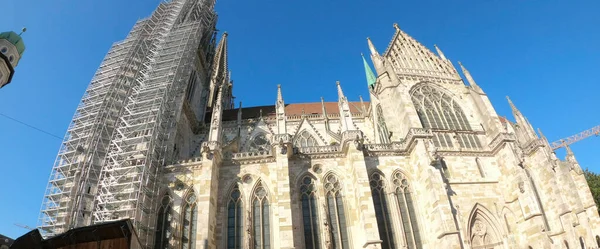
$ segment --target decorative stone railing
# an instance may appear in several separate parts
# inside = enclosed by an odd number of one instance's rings
[[[249,159],[256,158],[260,158],[267,157],[271,156],[271,151],[269,150],[265,150],[263,151],[244,152],[236,153],[232,153],[230,159],[237,160]]]
[[[341,151],[341,149],[339,145],[330,145],[328,146],[319,146],[305,147],[301,147],[297,148],[297,152],[303,154],[312,154],[331,153],[337,153]]]
[[[382,151],[395,151],[406,150],[406,145],[408,145],[404,142],[393,142],[389,144],[364,144],[364,148],[369,151],[375,151],[373,152]]]
[[[180,160],[175,163],[177,164],[186,164],[190,163],[201,162],[203,158],[202,157],[201,155],[200,157],[196,157],[183,160]]]

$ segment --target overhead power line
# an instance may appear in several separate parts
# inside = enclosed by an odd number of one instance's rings
[[[13,121],[21,124],[25,126],[43,133],[47,135],[51,136],[60,140],[62,140],[62,138],[56,135],[39,128],[36,127],[14,118],[2,113],[0,113],[0,116],[2,116]]]

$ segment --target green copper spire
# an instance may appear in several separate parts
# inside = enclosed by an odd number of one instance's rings
[[[371,68],[364,57],[364,54],[361,53],[362,58],[363,60],[366,76],[367,82],[369,87],[373,88],[376,82],[376,77]]]
[[[22,55],[25,49],[25,45],[21,36],[22,33],[26,31],[25,27],[20,34],[11,31],[7,32],[4,32],[0,33],[0,39],[5,39],[9,41],[11,43],[17,48],[17,52],[21,55]]]

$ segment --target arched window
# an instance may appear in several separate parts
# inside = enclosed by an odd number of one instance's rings
[[[303,219],[305,249],[316,249],[321,248],[319,240],[318,217],[318,208],[316,196],[316,187],[313,179],[309,176],[305,176],[301,181],[300,188],[302,215]]]
[[[536,185],[528,169],[524,169],[525,172],[530,184],[531,188],[536,199],[536,202],[540,211],[541,212],[545,227],[546,231],[550,231],[550,228],[544,208]]]
[[[384,188],[386,185],[383,177],[378,173],[373,173],[370,178],[370,184],[378,227],[380,238],[383,242],[381,246],[382,249],[396,249],[393,236],[392,223],[388,205]]]
[[[242,225],[243,221],[242,205],[241,194],[237,184],[230,193],[229,196],[229,200],[227,206],[227,229],[226,233],[227,243],[226,249],[242,249],[242,233],[243,229]]]
[[[253,239],[253,249],[270,249],[270,233],[269,210],[269,204],[267,196],[267,192],[260,182],[254,191],[252,202],[252,215],[253,229],[252,233]]]
[[[407,248],[412,249],[418,249],[422,248],[422,245],[416,216],[415,209],[412,199],[410,188],[408,181],[400,172],[395,172],[393,176],[393,182],[395,190],[394,195],[393,195],[396,200],[402,222],[402,226],[405,240],[407,244]]]
[[[182,210],[183,212],[182,242],[182,249],[195,249],[196,243],[197,216],[196,196],[193,191],[190,191],[185,198]]]
[[[325,177],[324,185],[326,193],[327,202],[326,203],[326,209],[328,221],[325,225],[326,235],[326,244],[331,243],[331,248],[328,244],[328,248],[339,249],[346,249],[350,248],[349,245],[344,207],[342,198],[341,189],[342,189],[341,184],[336,176],[332,174]]]
[[[307,147],[318,146],[318,142],[317,141],[308,131],[304,130],[295,138],[294,142],[294,146],[299,147]]]
[[[428,84],[421,84],[412,91],[411,98],[423,127],[434,131],[434,142],[436,146],[443,147],[453,147],[450,133],[446,132],[436,133],[436,131],[472,131],[465,114],[456,101],[449,95]],[[481,144],[475,134],[465,133],[458,133],[455,137],[461,148],[481,148]]]
[[[158,211],[157,223],[156,226],[155,240],[154,249],[169,249],[169,239],[172,233],[171,230],[171,223],[172,219],[170,199],[169,196],[165,196],[161,201],[161,205]]]
[[[382,109],[380,105],[377,105],[376,109],[377,113],[377,124],[378,134],[379,132],[380,143],[386,144],[390,142],[389,137],[389,132],[386,125]]]
[[[249,148],[250,151],[268,151],[270,148],[270,141],[267,139],[265,134],[263,133],[261,133],[257,135],[251,140]]]

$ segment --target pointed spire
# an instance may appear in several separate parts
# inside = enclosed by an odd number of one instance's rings
[[[362,113],[365,114],[366,114],[367,111],[366,108],[364,101],[361,94],[360,96],[359,94],[359,98],[361,105]]]
[[[368,45],[372,56],[380,56],[379,52],[376,49],[374,45],[369,37],[367,37]]]
[[[439,47],[435,44],[434,43],[435,50],[436,48],[437,53],[441,59],[446,60],[447,60],[447,59],[444,54]]]
[[[354,130],[354,125],[348,101],[343,92],[339,80],[335,83],[337,84],[338,94],[338,104],[340,116],[340,121],[342,125],[342,132],[350,130]]]
[[[520,131],[524,132],[523,136],[527,136],[527,141],[529,141],[533,139],[537,139],[538,137],[535,131],[531,125],[525,117],[517,108],[507,95],[506,97],[513,112],[513,115],[518,126]]]
[[[369,88],[374,88],[376,81],[376,77],[372,70],[370,66],[367,62],[364,56],[365,55],[361,53],[365,70],[367,83]]]
[[[458,63],[463,73],[463,74],[467,80],[470,86],[479,91],[481,91],[481,88],[477,85],[469,71],[465,68],[463,64],[459,61]]]
[[[208,105],[212,107],[215,98],[219,87],[222,85],[230,83],[230,72],[228,69],[227,43],[228,33],[224,32],[220,41],[216,48],[213,62],[211,70],[210,85],[209,84],[210,89]]]
[[[277,93],[276,110],[277,134],[287,134],[286,124],[285,105],[282,95],[281,89],[281,85],[279,84],[278,86]]]
[[[324,99],[322,96],[321,98],[322,112],[323,118],[327,120],[327,113],[325,104]]]
[[[242,102],[240,101],[238,110],[237,119],[237,124],[238,132],[237,136],[240,137],[241,135],[241,131],[242,115]]]

